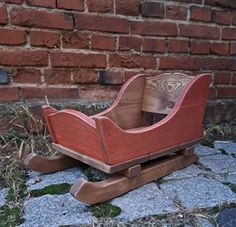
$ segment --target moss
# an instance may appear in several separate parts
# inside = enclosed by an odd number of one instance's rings
[[[51,185],[46,187],[42,189],[39,189],[31,191],[31,195],[34,197],[37,197],[48,194],[53,195],[58,195],[68,193],[70,189],[71,185],[66,183],[62,184],[56,185]]]
[[[220,148],[217,150],[222,151],[220,152],[224,155],[230,155],[224,150],[226,149]]]
[[[103,204],[95,205],[94,205],[90,207],[90,211],[92,212],[95,217],[100,218],[112,218],[118,216],[121,212],[121,208],[117,206],[115,206],[109,203],[101,203]]]
[[[214,144],[212,140],[207,138],[203,138],[205,139],[200,143],[202,146],[207,146],[211,148],[214,148]]]
[[[22,222],[21,217],[21,212],[20,208],[16,207],[11,207],[6,205],[0,208],[0,227],[16,226],[20,224]]]

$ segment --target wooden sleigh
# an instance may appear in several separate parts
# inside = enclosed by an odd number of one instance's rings
[[[63,170],[78,165],[80,161],[107,173],[116,173],[116,175],[106,180],[99,182],[89,182],[80,178],[71,188],[70,192],[76,199],[89,204],[93,204],[106,201],[187,166],[197,161],[198,157],[193,152],[193,145],[200,142],[203,137],[203,131],[202,122],[211,79],[210,75],[203,74],[193,77],[178,73],[164,73],[156,76],[138,75],[130,79],[124,84],[111,107],[101,113],[91,116],[87,116],[80,112],[68,109],[59,111],[49,106],[43,106],[43,112],[53,143],[54,148],[63,154],[49,158],[31,154],[26,158],[25,163],[30,169],[44,173],[49,173]]]

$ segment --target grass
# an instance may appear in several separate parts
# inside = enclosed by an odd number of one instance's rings
[[[21,209],[18,207],[13,207],[6,205],[0,208],[0,227],[8,227],[15,226],[21,223]]]

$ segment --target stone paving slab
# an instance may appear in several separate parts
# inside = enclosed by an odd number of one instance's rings
[[[225,155],[221,154],[222,155],[217,154],[219,155],[209,156],[200,157],[198,162],[204,166],[204,167],[209,169],[215,173],[220,174],[227,173],[231,173],[236,172],[236,159],[229,155]]]
[[[227,176],[225,182],[233,184],[236,184],[236,174],[231,174]]]
[[[87,225],[93,223],[93,218],[90,212],[88,212],[88,207],[84,204],[74,199],[69,193],[62,195],[45,195],[41,197],[31,199],[25,202],[24,206],[25,206],[24,217],[25,222],[19,226],[22,227],[56,227],[66,225],[75,225],[79,226],[87,224]]]
[[[175,200],[180,201],[183,206],[190,209],[198,207],[203,208],[213,207],[217,205],[222,204],[226,202],[230,203],[232,202],[236,202],[236,194],[234,193],[227,187],[215,180],[206,178],[201,176],[194,178],[168,182],[160,185],[161,188],[167,196],[171,199]]]
[[[155,183],[150,183],[128,193],[120,197],[113,199],[111,203],[121,208],[122,213],[116,218],[123,221],[133,221],[137,219],[152,215],[157,215],[176,212],[179,210],[165,195],[157,186]]]
[[[236,154],[236,143],[231,141],[215,141],[214,143],[214,147],[217,149],[223,149],[227,152],[225,153],[232,154]]]
[[[76,167],[74,168],[68,169],[64,171],[57,172],[52,174],[41,174],[36,172],[30,171],[29,174],[30,179],[26,182],[29,191],[35,190],[37,189],[41,189],[45,187],[50,185],[61,184],[65,183],[72,184],[79,178],[82,178],[87,179],[85,175],[82,171],[80,167]],[[35,180],[36,177],[39,177],[40,180],[41,181],[36,183]]]
[[[197,155],[202,156],[206,156],[210,155],[221,154],[222,152],[220,150],[206,146],[203,146],[199,144],[197,146],[196,144],[194,151]]]
[[[0,207],[4,206],[6,201],[6,197],[8,192],[8,189],[6,188],[2,189],[0,191]]]
[[[199,169],[196,165],[192,165],[188,167],[177,171],[163,178],[163,180],[174,180],[186,178],[193,177],[199,176],[198,175],[206,173],[206,171]]]

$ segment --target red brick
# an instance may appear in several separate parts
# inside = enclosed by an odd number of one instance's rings
[[[174,69],[183,70],[199,70],[201,67],[201,62],[200,58],[192,57],[175,57],[167,56],[165,57],[161,57],[160,60],[160,64],[159,68],[162,69],[166,69],[170,70]]]
[[[145,2],[141,4],[141,10],[142,16],[147,17],[158,17],[163,18],[165,13],[165,8],[164,4],[159,3],[155,2]]]
[[[6,102],[13,101],[18,101],[19,99],[19,89],[16,87],[6,87],[1,86],[0,93],[0,101],[8,101]]]
[[[39,87],[23,87],[21,88],[22,92],[22,99],[45,99],[45,95],[46,96],[50,99],[67,99],[67,98],[71,99],[75,98],[79,98],[79,89],[77,88],[66,88],[56,87],[58,88],[52,87],[41,88]]]
[[[25,32],[21,30],[9,29],[0,29],[0,44],[7,45],[21,45],[26,43],[26,41]]]
[[[126,19],[110,17],[107,17],[99,15],[85,15],[79,14],[81,15],[75,15],[75,28],[81,30],[85,30],[100,31],[116,33],[128,33],[129,31],[129,24],[127,20]]]
[[[229,25],[231,22],[231,13],[228,11],[220,11],[216,10],[213,12],[212,21],[214,21],[216,23],[225,25]]]
[[[113,1],[111,0],[88,0],[88,11],[91,12],[95,12],[104,13],[113,12]]]
[[[119,85],[123,84],[125,80],[124,73],[125,72],[117,71],[100,71],[99,74],[99,81],[101,85]]]
[[[165,51],[165,40],[151,39],[143,39],[143,52],[155,52],[164,53]]]
[[[212,70],[236,70],[236,61],[235,59],[221,58],[204,58],[203,60],[202,58],[203,65],[202,63],[202,67],[203,69]]]
[[[217,92],[215,87],[210,87],[209,89],[208,98],[211,99],[215,99],[217,96]]]
[[[60,40],[59,33],[53,32],[35,31],[31,31],[30,34],[30,40],[31,46],[45,47],[49,48],[60,47]]]
[[[207,39],[219,39],[220,37],[220,29],[216,27],[212,27],[203,25],[193,25],[189,24],[183,25],[183,24],[179,26],[180,28],[180,35],[186,37],[198,38]]]
[[[140,68],[155,69],[156,67],[156,58],[151,56],[147,56],[131,55],[122,55],[112,54],[114,55],[110,55],[109,58],[110,67],[115,67],[134,68]]]
[[[222,39],[229,40],[236,40],[236,28],[228,28],[224,27],[226,28],[222,28]]]
[[[44,11],[40,11],[28,9],[18,8],[13,8],[10,13],[12,21],[12,24],[21,26],[32,27],[48,28],[53,29],[51,28],[62,29],[72,29],[73,27],[73,20],[72,16],[61,13]]]
[[[236,96],[236,87],[218,87],[217,90],[217,98],[235,98]]]
[[[38,6],[42,7],[55,8],[56,6],[56,0],[26,0],[26,3],[31,6]]]
[[[236,25],[236,12],[232,13],[232,24],[235,25]]]
[[[70,84],[71,82],[71,72],[70,70],[58,69],[50,69],[45,71],[45,80],[47,84]]]
[[[106,56],[101,54],[88,54],[78,53],[60,52],[53,52],[52,54],[51,52],[51,57],[52,65],[55,67],[74,67],[78,68],[82,67],[87,68],[105,68],[106,66]]]
[[[88,34],[79,32],[69,32],[71,33],[66,32],[62,34],[62,44],[64,48],[84,49],[89,48],[89,38]]]
[[[166,18],[176,20],[186,20],[187,18],[187,8],[179,6],[173,5],[166,5]]]
[[[235,85],[236,83],[236,74],[233,74],[232,79],[232,84]]]
[[[181,2],[189,3],[200,4],[202,3],[202,0],[181,0]]]
[[[139,14],[139,5],[140,1],[138,0],[129,0],[127,3],[127,0],[116,0],[116,13],[119,14],[123,15],[138,16]]]
[[[231,78],[231,73],[229,72],[215,72],[214,79],[214,84],[218,85],[219,84],[230,84]]]
[[[230,55],[236,55],[236,43],[231,43],[230,46]]]
[[[141,49],[141,39],[136,37],[128,37],[122,36],[120,37],[119,38],[119,50],[131,50],[140,51]]]
[[[8,19],[7,14],[6,8],[1,6],[0,7],[0,24],[6,24]]]
[[[210,53],[212,53],[218,55],[228,55],[229,53],[229,44],[227,43],[211,43],[210,48]]]
[[[23,68],[25,69],[17,69],[12,75],[14,84],[15,83],[24,83],[37,84],[41,83],[41,74],[40,70],[36,69],[27,69]]]
[[[84,11],[85,7],[84,9],[84,0],[57,0],[57,7],[60,8],[64,9],[73,10]]]
[[[209,22],[211,19],[211,9],[207,7],[203,7],[193,6],[191,8],[191,20],[202,21]]]
[[[105,50],[115,50],[116,48],[116,39],[115,37],[99,35],[93,35],[92,38],[92,43],[91,41],[92,49]]]
[[[25,1],[23,0],[5,0],[6,3],[21,4]]]
[[[184,53],[188,52],[189,47],[189,43],[188,40],[168,40],[167,46],[168,50],[168,52],[180,53]]]
[[[71,72],[73,73],[73,78],[74,84],[91,84],[98,83],[98,73],[95,71],[91,71],[85,70],[87,71],[78,70],[76,71]]]
[[[190,52],[193,54],[208,54],[209,52],[210,46],[209,42],[197,41],[191,41],[190,46]]]
[[[148,35],[159,36],[177,36],[178,34],[178,32],[176,24],[172,23],[164,22],[156,22],[146,21],[144,22],[131,22],[131,30],[132,34]]]
[[[1,49],[0,52],[0,63],[1,65],[18,66],[47,66],[48,64],[48,55],[47,53],[48,52],[36,50],[38,51],[22,50],[18,49],[6,50]]]

